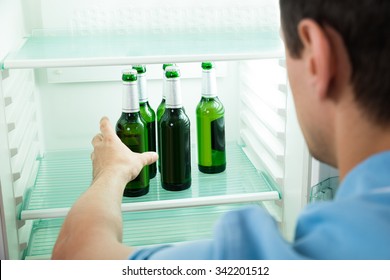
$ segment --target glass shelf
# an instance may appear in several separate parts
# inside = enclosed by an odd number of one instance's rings
[[[178,243],[208,238],[212,237],[213,227],[217,219],[225,213],[243,206],[239,204],[233,205],[225,205],[163,210],[132,213],[123,213],[123,243],[127,245],[136,247],[143,246]],[[29,244],[25,252],[24,259],[49,259],[51,255],[52,249],[57,238],[63,219],[49,219],[47,220],[38,220],[34,221],[32,232],[30,236]]]
[[[148,194],[137,198],[123,198],[122,211],[127,212],[154,210],[224,204],[241,203],[280,199],[278,187],[268,176],[265,172],[256,170],[240,147],[234,143],[227,143],[227,167],[225,172],[217,174],[204,174],[198,171],[196,148],[192,149],[192,183],[191,188],[178,192],[165,191],[161,186],[159,175],[150,181],[150,190]],[[20,215],[21,220],[64,217],[73,203],[89,187],[92,177],[92,168],[90,158],[90,151],[69,151],[49,152],[41,159],[35,185],[29,189],[25,197]]]
[[[209,60],[216,61],[257,59],[266,58],[279,58],[284,56],[284,50],[282,42],[279,37],[279,32],[273,28],[263,30],[232,32],[213,32],[185,33],[172,32],[168,33],[156,32],[134,34],[124,31],[99,32],[101,33],[42,30],[35,30],[31,36],[27,37],[21,47],[8,55],[2,63],[2,69],[23,68],[77,67],[90,66],[96,66],[142,64],[151,64],[173,62],[195,62]]]

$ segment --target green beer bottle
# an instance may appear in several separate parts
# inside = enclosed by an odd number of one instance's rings
[[[124,70],[122,74],[123,87],[122,102],[122,114],[116,125],[116,133],[123,143],[134,152],[141,153],[147,151],[147,147],[148,143],[147,138],[148,134],[147,130],[147,126],[140,114],[137,80],[137,71],[133,69],[128,70]],[[133,197],[144,195],[148,193],[149,189],[149,167],[147,166],[143,168],[138,176],[127,184],[124,191],[124,196]]]
[[[159,140],[160,136],[159,126],[161,118],[165,111],[166,99],[166,92],[165,94],[166,88],[166,84],[165,69],[169,66],[173,66],[176,64],[169,63],[167,64],[163,64],[163,83],[162,98],[161,102],[158,107],[157,112],[157,136]],[[158,145],[158,150],[159,158],[157,163],[159,172],[161,173],[161,167],[160,169],[161,161],[161,156],[160,151],[161,149],[159,145],[160,145],[160,141],[158,140],[157,139]]]
[[[139,97],[140,111],[141,116],[147,124],[148,136],[148,151],[152,151],[156,152],[156,115],[149,103],[148,99],[147,86],[146,73],[146,69],[145,65],[134,65],[133,69],[137,70],[138,74],[137,78],[138,84]],[[157,170],[156,163],[154,163],[149,166],[149,178],[151,179],[156,176]]]
[[[197,131],[198,153],[198,167],[201,172],[206,173],[218,173],[223,172],[226,168],[225,135],[224,110],[224,106],[218,98],[214,64],[211,62],[203,62],[202,65],[203,72],[202,81],[202,97],[196,109]]]
[[[166,68],[166,108],[159,125],[161,134],[160,141],[161,153],[161,183],[163,188],[167,190],[176,191],[187,189],[191,186],[191,156],[190,133],[190,121],[183,109],[181,95],[180,72],[178,67],[171,66]]]

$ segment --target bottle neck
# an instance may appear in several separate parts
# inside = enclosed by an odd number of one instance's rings
[[[162,99],[164,99],[165,101],[166,97],[166,89],[167,91],[166,86],[166,78],[164,74],[163,79],[163,88]]]
[[[147,87],[146,74],[138,74],[137,79],[139,94],[139,102],[147,102],[148,100]]]
[[[138,90],[137,83],[135,82],[123,82],[122,105],[122,112],[125,113],[132,113],[139,112],[140,108],[139,105]]]
[[[166,108],[171,108],[173,109],[178,108],[182,108],[181,84],[180,78],[172,78],[170,79],[166,79]]]
[[[217,87],[215,71],[214,69],[209,69],[211,70],[203,70],[202,77],[202,92],[201,92],[203,97],[217,97]]]
[[[122,117],[127,120],[132,121],[136,120],[140,118],[140,112],[138,111],[136,112],[122,112]]]

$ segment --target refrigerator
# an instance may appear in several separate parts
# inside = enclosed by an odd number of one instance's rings
[[[247,0],[238,2],[230,0],[167,1],[147,0],[142,1],[106,0],[0,0],[0,204],[0,259],[49,259],[53,246],[65,216],[76,199],[88,188],[92,178],[91,153],[92,149],[91,140],[98,131],[101,116],[108,116],[114,126],[121,113],[122,92],[121,71],[133,64],[145,64],[147,68],[147,88],[150,104],[155,111],[162,98],[162,63],[177,63],[181,71],[183,105],[191,123],[192,184],[190,190],[171,192],[162,189],[159,176],[151,180],[149,194],[138,198],[124,198],[122,203],[123,219],[123,243],[133,246],[148,246],[157,244],[178,243],[211,237],[215,221],[226,212],[248,205],[255,204],[265,208],[276,220],[284,237],[288,240],[293,240],[296,221],[300,211],[306,204],[331,198],[337,187],[337,171],[311,158],[297,122],[285,68],[284,47],[280,35],[278,0]],[[209,175],[198,171],[195,109],[201,97],[202,61],[216,61],[218,95],[225,108],[227,168],[224,173]]]

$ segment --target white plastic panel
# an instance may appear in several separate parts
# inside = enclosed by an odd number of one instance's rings
[[[277,113],[283,116],[285,115],[286,105],[286,94],[280,90],[281,86],[277,88],[272,84],[266,85],[268,84],[261,85],[262,92],[259,91],[259,87],[257,79],[253,79],[248,76],[243,76],[242,81],[243,85],[247,88],[248,92],[260,99],[264,103],[271,109]],[[264,92],[267,93],[268,94],[264,94]]]
[[[0,259],[17,259],[21,258],[20,246],[19,245],[18,226],[15,218],[17,215],[15,204],[12,173],[10,158],[10,152],[9,148],[8,135],[10,124],[6,116],[6,109],[10,106],[13,101],[11,96],[7,95],[9,82],[12,80],[10,71],[4,71],[0,70],[0,202]],[[20,0],[1,0],[0,3],[0,61],[2,61],[9,51],[17,46],[24,35],[24,30],[23,13]]]
[[[276,182],[283,186],[284,177],[286,126],[286,93],[282,91],[286,84],[286,74],[283,68],[281,68],[277,59],[271,59],[267,60],[260,60],[246,61],[241,63],[240,72],[240,80],[241,84],[240,91],[241,100],[240,129],[240,135],[248,155],[256,165],[263,167],[268,171]]]
[[[41,0],[39,4],[42,15],[42,28],[80,30],[88,32],[92,32],[96,30],[104,30],[128,28],[134,31],[161,32],[170,32],[183,31],[189,33],[219,30],[221,31],[232,30],[254,29],[266,26],[270,27],[279,25],[278,6],[278,0],[247,0],[238,2],[234,0],[200,0],[196,1],[188,0],[179,1],[173,0],[162,1],[158,0],[131,1],[123,0],[70,0],[66,1],[56,0]]]
[[[10,201],[15,210],[19,209],[18,205],[22,202],[22,198],[28,186],[34,182],[38,169],[38,164],[37,157],[40,152],[38,137],[38,127],[36,117],[36,103],[34,99],[34,79],[32,70],[10,70],[7,79],[3,80],[4,104],[3,114],[9,132],[4,135],[7,137],[8,159],[10,166],[11,178],[12,182],[6,191],[12,193]],[[31,222],[27,228],[25,223],[16,220],[17,212],[12,217],[14,218],[13,225],[15,232],[13,238],[17,238],[18,245],[13,246],[11,254],[15,254],[10,258],[20,258],[22,251],[26,248],[31,229]],[[2,176],[2,180],[6,179]],[[8,228],[10,231],[10,224]]]
[[[102,66],[100,67],[81,67],[53,68],[47,69],[47,78],[49,83],[60,83],[91,82],[100,82],[115,81],[117,82],[121,80],[121,74],[122,70],[131,66]],[[200,63],[179,63],[178,66],[180,67],[182,79],[197,78],[201,78],[201,67]],[[162,76],[162,64],[149,64],[147,67],[147,76],[148,80],[161,80]],[[216,74],[218,78],[226,76],[227,68],[227,62],[217,62],[216,65],[217,70]]]
[[[245,153],[254,165],[258,170],[265,169],[272,177],[278,185],[283,185],[283,177],[284,179],[283,169],[280,164],[273,159],[269,154],[267,150],[259,143],[257,138],[250,134],[250,130],[248,129],[246,130],[242,130],[240,134],[241,138],[244,143],[245,147],[243,149]]]
[[[268,106],[259,98],[250,91],[243,95],[241,101],[245,107],[245,111],[250,112],[254,115],[252,117],[262,123],[262,125],[266,126],[269,131],[273,134],[282,139],[285,135],[285,122],[284,118],[279,115]]]
[[[250,129],[250,133],[256,138],[274,159],[278,161],[283,162],[284,158],[284,147],[280,140],[267,130],[267,128],[259,122],[256,119],[253,113],[249,112],[241,112],[241,120],[246,124],[250,123],[250,127],[248,124],[248,129]]]

